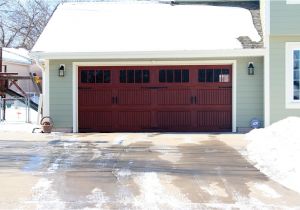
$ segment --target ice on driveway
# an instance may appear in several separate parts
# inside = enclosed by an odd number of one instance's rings
[[[299,181],[300,173],[300,137],[299,133],[300,123],[300,118],[296,117],[290,117],[273,124],[267,128],[254,130],[247,134],[246,138],[250,141],[247,148],[249,159],[256,163],[256,167],[260,169],[264,173],[273,179],[284,185],[289,188],[294,190],[300,192],[300,179]]]

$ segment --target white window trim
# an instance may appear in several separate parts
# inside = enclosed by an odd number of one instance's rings
[[[285,62],[286,66],[285,69],[285,73],[286,79],[285,77],[286,86],[285,84],[286,96],[286,109],[300,109],[300,100],[294,100],[293,97],[294,94],[292,93],[294,92],[293,88],[293,70],[294,66],[293,59],[293,51],[296,50],[300,50],[300,42],[288,42],[286,43]]]
[[[149,65],[147,66],[156,65],[228,65],[226,64],[232,65],[232,132],[237,132],[237,90],[236,85],[237,81],[236,78],[237,64],[236,60],[219,60],[199,61],[195,60],[173,61],[164,60],[166,61],[133,61],[111,62],[73,62],[73,119],[73,132],[76,133],[78,132],[78,67],[83,66],[142,66]]]
[[[300,4],[300,0],[286,0],[286,4]]]

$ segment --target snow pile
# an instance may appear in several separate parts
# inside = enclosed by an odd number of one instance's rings
[[[247,147],[247,150],[250,160],[255,162],[257,168],[267,175],[273,179],[289,188],[294,190],[300,192],[300,179],[299,181],[300,173],[300,137],[299,133],[300,125],[300,118],[296,117],[289,117],[274,124],[264,129],[260,129],[252,131],[246,135],[246,139],[250,141]]]

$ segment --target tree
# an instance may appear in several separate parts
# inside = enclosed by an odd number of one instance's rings
[[[4,47],[21,47],[30,50],[33,46],[36,41],[43,30],[52,14],[53,10],[50,5],[46,0],[38,0],[16,1],[0,0],[0,45]]]

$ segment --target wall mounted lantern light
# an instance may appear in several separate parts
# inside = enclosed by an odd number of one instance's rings
[[[249,62],[248,67],[248,75],[254,75],[255,71],[255,68],[253,62]]]
[[[64,64],[60,64],[58,71],[59,78],[60,77],[64,77],[65,75],[65,65]]]

